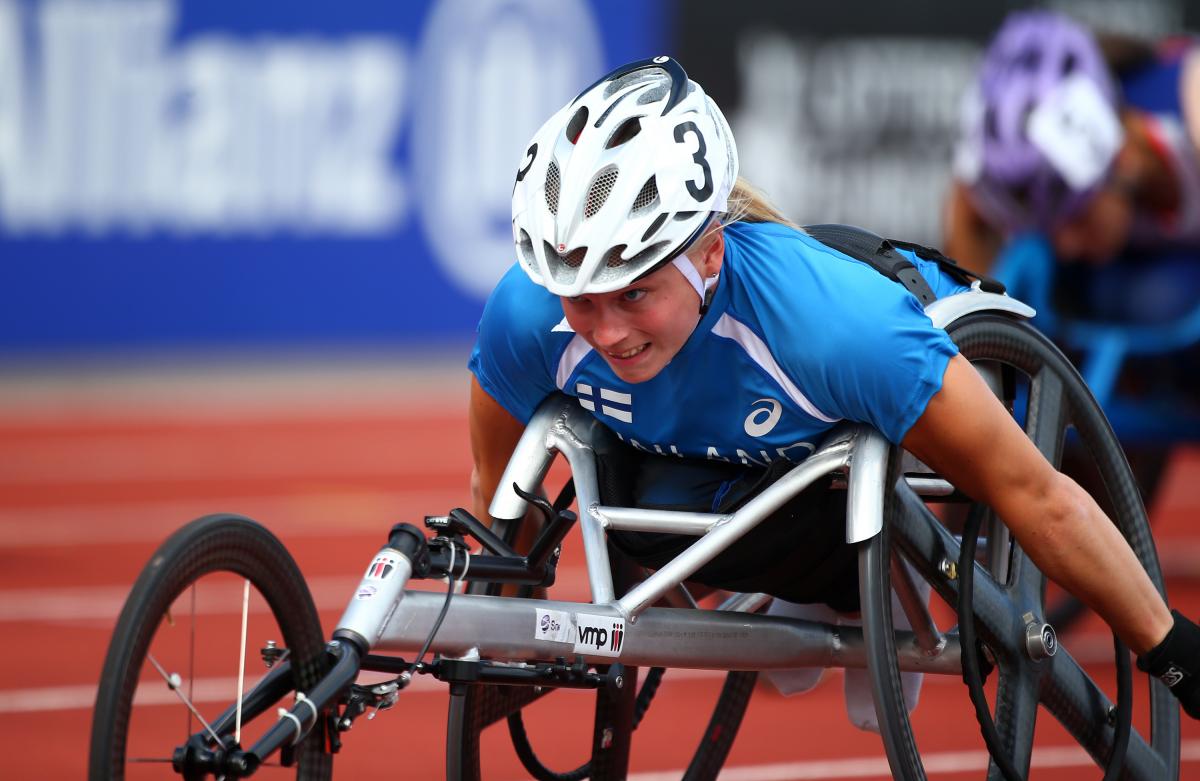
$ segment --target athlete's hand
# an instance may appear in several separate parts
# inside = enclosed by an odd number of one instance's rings
[[[1200,719],[1200,627],[1177,611],[1173,609],[1174,625],[1160,644],[1137,659],[1138,669],[1160,678],[1180,701],[1185,712],[1193,719]]]

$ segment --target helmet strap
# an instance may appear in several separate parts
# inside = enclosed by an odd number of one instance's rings
[[[702,279],[696,268],[684,252],[674,258],[671,262],[683,275],[691,285],[700,299],[700,312],[702,316],[708,308],[710,290],[718,283],[719,273]]]

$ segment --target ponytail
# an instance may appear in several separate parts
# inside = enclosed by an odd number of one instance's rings
[[[722,223],[727,224],[738,222],[758,223],[771,222],[785,225],[800,230],[799,226],[786,217],[770,202],[762,191],[739,176],[728,198],[728,209]]]

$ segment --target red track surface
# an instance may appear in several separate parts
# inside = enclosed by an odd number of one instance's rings
[[[159,405],[151,409],[130,400],[108,408],[85,402],[0,411],[0,679],[0,778],[75,779],[84,778],[91,702],[112,627],[130,584],[161,539],[187,520],[214,511],[236,511],[262,521],[285,541],[309,579],[328,632],[389,525],[465,503],[469,458],[458,395],[448,400],[397,398],[396,404],[336,413],[284,404],[249,417],[227,407],[198,414],[187,406]],[[878,737],[853,729],[844,716],[839,673],[833,671],[813,693],[787,700],[760,684],[727,765],[728,779],[888,778]],[[418,685],[401,696],[399,707],[355,726],[335,764],[337,779],[441,778],[446,696],[440,686]],[[721,682],[717,675],[671,671],[634,741],[633,778],[676,779],[693,751]],[[1179,451],[1154,517],[1165,567],[1180,576],[1169,583],[1174,604],[1200,615],[1200,547],[1200,449]],[[930,677],[914,720],[934,778],[982,778],[982,744],[960,681]],[[533,741],[547,763],[563,771],[582,760],[590,729],[590,701],[585,693],[555,694],[533,708],[527,720]],[[1039,720],[1033,779],[1096,779],[1101,774],[1073,752],[1064,733],[1047,716]],[[1111,677],[1107,636],[1089,624],[1063,639],[1097,676]],[[488,779],[526,778],[502,729],[485,732],[484,759]],[[1200,725],[1185,720],[1183,778],[1200,778]],[[584,598],[581,558],[567,557],[559,588]]]

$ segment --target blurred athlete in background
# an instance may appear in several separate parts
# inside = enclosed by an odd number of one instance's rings
[[[1108,39],[1107,57],[1090,31],[1058,13],[1029,10],[1011,15],[988,47],[964,110],[964,132],[955,163],[956,181],[949,204],[945,246],[946,253],[974,269],[988,269],[1012,237],[1032,230],[1048,236],[1059,259],[1102,265],[1136,254],[1200,250],[1200,50],[1190,38],[1171,39],[1153,47],[1128,40]],[[1145,320],[1163,316],[1161,303],[1154,312],[1138,310]],[[1200,284],[1200,263],[1185,276]]]
[[[1038,324],[1053,334],[1052,318],[1061,315],[1133,326],[1175,323],[1200,306],[1200,45],[1191,37],[1168,38],[1154,45],[1126,38],[1098,36],[1061,14],[1041,10],[1012,13],[987,47],[975,81],[964,101],[963,131],[955,159],[955,179],[947,209],[944,250],[971,269],[992,274],[1040,309]],[[1121,381],[1127,396],[1166,401],[1166,409],[1187,408],[1200,380],[1200,347],[1177,354],[1130,359]],[[1173,441],[1124,443],[1148,504],[1155,491]],[[1044,299],[1028,287],[1031,283],[1048,290]]]
[[[1200,627],[1167,607],[1119,532],[1088,494],[1048,463],[943,330],[933,326],[914,292],[787,221],[740,177],[735,141],[718,107],[675,61],[662,57],[625,66],[599,80],[548,120],[532,139],[517,170],[512,217],[516,262],[487,301],[473,355],[470,414],[476,511],[483,518],[508,459],[537,405],[556,391],[573,396],[622,442],[609,461],[626,465],[634,504],[723,511],[763,486],[763,473],[801,461],[840,420],[869,423],[976,498],[994,507],[1041,570],[1096,609],[1151,671],[1182,670],[1173,690],[1193,715],[1200,716]],[[703,584],[739,591],[765,591],[790,602],[824,604],[843,614],[858,611],[857,550],[844,542],[844,501],[820,481],[694,575]],[[965,290],[962,274],[919,247],[897,250],[934,297]],[[645,566],[654,568],[693,541],[683,535],[615,534],[609,538]]]

